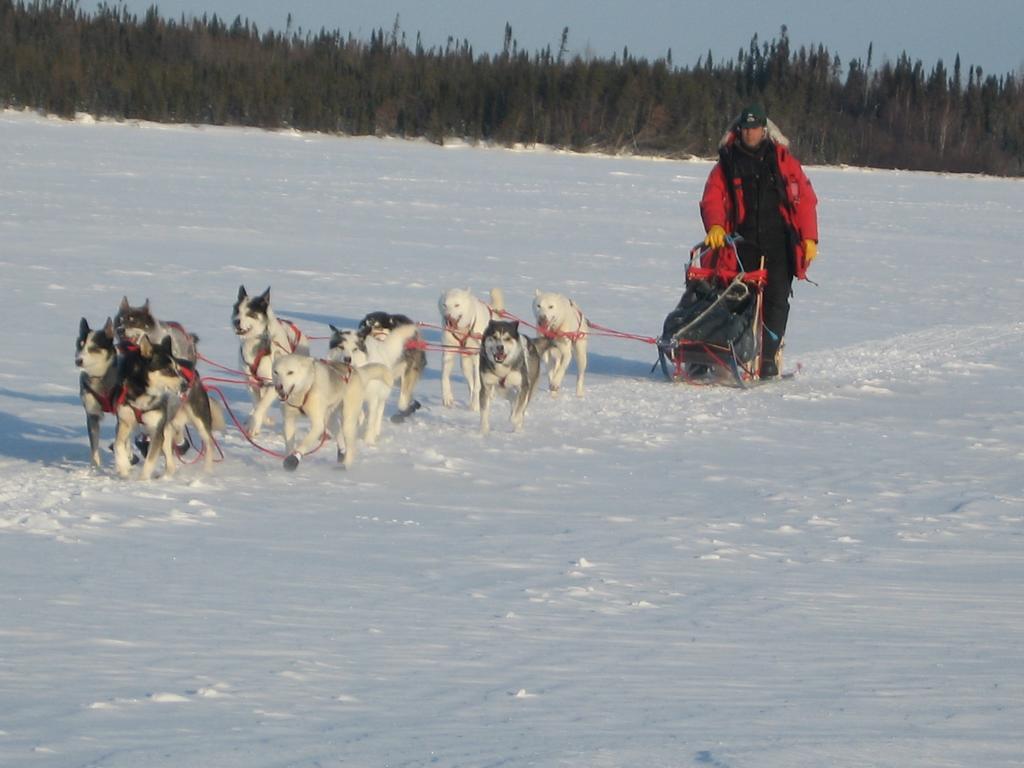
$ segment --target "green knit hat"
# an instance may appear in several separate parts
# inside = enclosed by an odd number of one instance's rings
[[[761,104],[755,103],[745,107],[741,112],[737,124],[740,129],[745,128],[764,127],[767,123],[767,116],[764,108]]]

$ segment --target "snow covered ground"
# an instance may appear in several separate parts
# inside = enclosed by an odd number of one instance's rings
[[[291,474],[229,430],[213,475],[187,465],[173,478],[145,483],[91,470],[72,352],[80,316],[101,324],[124,295],[197,332],[206,356],[234,366],[238,349],[228,322],[237,287],[272,288],[276,308],[316,337],[380,308],[437,323],[436,297],[448,287],[503,288],[511,311],[526,317],[535,288],[569,292],[600,325],[653,336],[680,295],[684,259],[701,232],[696,206],[710,165],[207,128],[55,121],[14,111],[0,113],[0,313],[4,362],[0,380],[0,765],[115,768],[170,766],[709,766],[713,768],[1020,766],[1024,752],[1024,273],[1021,262],[1022,181],[844,169],[808,169],[821,199],[821,258],[795,296],[786,360],[804,366],[796,379],[750,391],[673,386],[650,374],[654,348],[636,341],[594,337],[586,396],[538,394],[521,433],[509,432],[505,404],[495,405],[493,434],[481,438],[475,413],[441,407],[437,353],[418,391],[425,408],[405,425],[386,424],[383,439],[344,473],[323,450]],[[246,413],[247,395],[229,385],[231,403]]]

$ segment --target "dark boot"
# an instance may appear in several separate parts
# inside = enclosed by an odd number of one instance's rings
[[[760,369],[760,379],[769,379],[778,377],[782,368],[783,339],[775,336],[766,328],[764,333]]]

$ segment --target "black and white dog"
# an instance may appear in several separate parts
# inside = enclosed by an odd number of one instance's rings
[[[481,351],[479,358],[481,432],[486,435],[490,430],[490,406],[497,389],[505,391],[512,405],[510,419],[516,432],[521,429],[526,409],[540,378],[542,353],[546,350],[548,342],[544,339],[534,340],[519,334],[519,321],[497,321],[491,320],[483,333]]]
[[[400,381],[398,412],[391,417],[393,422],[402,422],[422,406],[413,396],[414,389],[419,380],[426,365],[426,356],[418,325],[405,315],[376,311],[366,315],[360,323],[356,332],[357,347],[365,351],[367,362],[384,364],[390,368],[394,377]]]
[[[151,438],[140,479],[151,479],[160,455],[165,459],[164,475],[170,477],[174,472],[174,435],[183,432],[187,424],[193,424],[205,446],[205,471],[211,471],[213,461],[212,431],[223,427],[223,420],[211,405],[207,394],[196,376],[192,363],[174,355],[172,340],[166,336],[159,345],[152,345],[148,336],[142,335],[138,345],[123,348],[118,365],[118,374],[122,391],[117,401],[117,431],[114,443],[115,465],[120,476],[127,477],[131,466],[129,439],[136,426],[141,426]]]
[[[359,367],[368,363],[368,357],[365,343],[356,330],[336,328],[333,324],[329,324],[332,334],[328,342],[329,350],[327,356],[329,360],[346,363],[355,367]]]
[[[94,331],[83,316],[80,322],[78,338],[76,344],[75,364],[80,370],[80,398],[85,411],[92,465],[97,468],[101,467],[100,442],[100,426],[104,413],[115,414],[119,390],[117,358],[113,321],[108,317],[104,326]]]
[[[239,355],[241,367],[249,376],[249,389],[253,404],[247,428],[250,436],[258,435],[263,425],[268,422],[268,410],[276,398],[272,380],[273,361],[276,357],[286,354],[309,355],[309,339],[294,323],[277,318],[270,304],[270,288],[257,296],[249,296],[244,285],[240,285],[235,303],[232,310],[232,323],[235,333],[240,339]]]
[[[194,364],[197,359],[197,347],[198,337],[186,331],[180,323],[173,321],[159,321],[152,314],[148,297],[142,306],[134,307],[130,305],[127,297],[123,297],[114,320],[114,326],[119,342],[134,345],[139,345],[141,338],[146,335],[152,345],[159,345],[165,337],[170,337],[174,356],[188,361]]]

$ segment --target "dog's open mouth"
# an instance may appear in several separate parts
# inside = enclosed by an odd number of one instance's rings
[[[284,401],[288,400],[295,386],[290,387],[286,391],[283,385],[277,385],[275,388],[278,394],[279,400]]]
[[[492,356],[495,362],[502,363],[507,359],[507,353],[503,350],[493,350]]]

